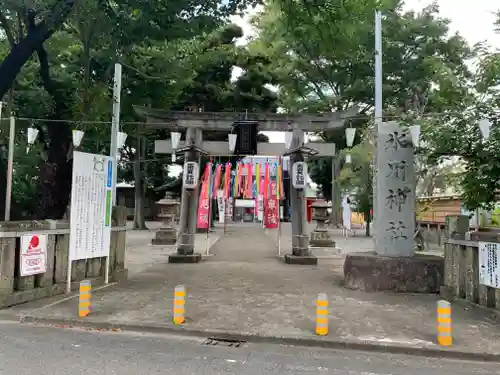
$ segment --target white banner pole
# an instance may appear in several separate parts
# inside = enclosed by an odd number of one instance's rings
[[[71,293],[71,284],[72,266],[72,262],[69,250],[69,247],[68,250],[68,269],[67,280],[66,289],[66,293]]]
[[[281,255],[281,227],[280,216],[278,212],[278,257],[282,256]],[[279,212],[279,207],[278,210]]]

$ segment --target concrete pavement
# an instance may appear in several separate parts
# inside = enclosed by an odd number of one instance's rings
[[[492,375],[500,373],[498,364],[439,359],[352,351],[343,351],[249,343],[239,348],[233,348],[203,345],[204,338],[190,338],[168,335],[134,334],[122,332],[102,332],[77,329],[63,329],[51,327],[0,323],[0,375],[161,375],[190,375],[195,374],[218,375],[222,374],[259,375],[271,374],[276,375],[326,374],[343,375],[419,375],[423,373],[429,375],[468,375],[473,374]]]
[[[333,257],[317,266],[296,266],[286,265],[276,257],[277,251],[272,239],[258,225],[242,223],[229,226],[226,236],[220,231],[209,236],[220,239],[211,250],[213,256],[205,258],[200,264],[167,264],[168,250],[164,253],[154,247],[129,241],[129,253],[133,254],[135,271],[131,272],[129,281],[94,292],[94,313],[84,319],[76,319],[77,303],[76,298],[63,300],[59,298],[21,305],[1,312],[0,317],[24,317],[26,321],[63,322],[95,327],[119,327],[123,329],[162,332],[177,331],[197,335],[237,336],[256,341],[273,341],[331,347],[373,348],[379,350],[450,356],[474,355],[481,358],[500,359],[500,331],[497,324],[485,310],[453,306],[454,347],[443,352],[435,343],[436,328],[435,304],[438,297],[433,295],[411,295],[384,293],[367,293],[345,289],[341,286],[343,261],[342,256]],[[330,334],[325,337],[314,336],[315,307],[314,300],[318,292],[327,293],[330,303]],[[172,301],[174,286],[184,284],[187,289],[186,323],[181,327],[172,325]]]
[[[132,222],[128,222],[129,231],[127,237],[126,265],[130,277],[147,269],[158,262],[165,262],[168,258],[169,254],[175,253],[176,249],[176,245],[151,245],[151,241],[155,236],[155,232],[164,225],[160,222],[148,222],[146,223],[149,230],[132,230]],[[198,252],[205,253],[207,238],[206,234],[199,233],[195,235],[195,247]],[[208,239],[209,248],[215,244],[220,239],[220,233],[214,233],[210,232]]]

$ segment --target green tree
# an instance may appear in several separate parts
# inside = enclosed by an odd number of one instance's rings
[[[428,120],[426,125],[421,134],[427,145],[427,154],[429,159],[436,164],[451,157],[458,158],[463,165],[463,171],[459,174],[462,193],[462,199],[468,209],[473,210],[480,208],[490,209],[497,200],[497,193],[500,186],[500,159],[497,151],[500,144],[500,133],[498,129],[500,122],[500,115],[498,111],[500,104],[500,50],[491,48],[483,43],[475,47],[478,55],[475,75],[469,79],[468,90],[461,95],[460,100],[456,102],[454,108],[442,112],[438,118]],[[488,119],[491,123],[491,134],[489,140],[483,140],[477,123],[482,119]],[[499,30],[500,24],[500,11],[495,25]]]
[[[338,180],[339,187],[345,192],[352,193],[356,203],[357,211],[364,215],[366,223],[366,227],[365,231],[366,236],[370,236],[371,211],[373,207],[373,169],[372,160],[374,148],[372,144],[370,144],[368,136],[363,136],[361,142],[349,150],[345,148],[340,155],[345,161],[345,156],[348,152],[351,156],[351,163],[345,164],[340,172]]]
[[[171,51],[177,54],[182,51],[185,58],[171,63],[179,69],[169,69],[177,85],[168,90],[169,96],[162,101],[149,102],[140,102],[139,97],[135,103],[175,110],[232,111],[275,110],[277,106],[276,96],[264,86],[272,81],[272,77],[266,69],[269,62],[265,57],[235,45],[236,39],[242,36],[242,29],[235,25],[226,25],[209,34],[185,41],[188,45],[178,46]],[[126,166],[121,177],[128,181],[135,180],[136,204],[135,227],[139,229],[145,228],[142,209],[144,192],[159,199],[157,188],[169,181],[165,165],[169,162],[170,156],[162,157],[154,155],[153,139],[165,139],[169,137],[168,131],[164,130],[142,135],[140,129],[131,129],[131,140],[126,148]],[[209,140],[227,140],[227,134],[216,132],[206,132],[203,138]],[[236,82],[231,82],[232,68],[238,66],[245,70],[245,74],[238,78]],[[142,75],[143,80],[137,81],[142,85],[151,84],[152,77],[135,71],[138,77]],[[145,89],[141,86],[128,88],[132,93]],[[261,141],[266,141],[267,137],[261,137]],[[175,187],[180,188],[179,182]],[[204,158],[203,163],[209,160]],[[157,98],[162,96],[159,92]],[[134,63],[140,64],[140,60]]]
[[[183,61],[183,49],[178,49],[175,56],[172,46],[189,48],[189,42],[178,42],[211,32],[224,24],[227,16],[245,8],[251,2],[236,0],[226,2],[193,0],[164,2],[146,2],[142,0],[128,0],[117,3],[106,0],[82,0],[75,4],[69,0],[44,3],[42,8],[37,2],[23,2],[19,4],[5,0],[2,4],[0,23],[6,39],[0,39],[3,61],[1,65],[0,91],[3,95],[11,86],[16,90],[15,102],[17,116],[43,118],[51,121],[40,121],[34,124],[39,128],[44,158],[37,181],[35,218],[61,217],[68,203],[71,180],[71,162],[67,157],[71,151],[71,128],[75,126],[73,119],[101,121],[110,119],[111,80],[113,65],[118,61],[129,68],[124,69],[123,85],[124,89],[122,114],[124,121],[135,119],[131,107],[131,102],[153,104],[166,100],[179,82],[185,85],[186,77],[171,74],[169,79],[164,78],[170,70],[169,59],[161,60],[161,54],[167,51],[179,61]],[[96,136],[109,138],[109,130],[102,126],[86,127],[87,138]],[[5,156],[0,159],[0,175],[4,178]],[[29,59],[36,51],[39,62]],[[101,142],[98,148],[106,146],[108,142]],[[43,105],[36,102],[41,98],[45,99]],[[45,95],[37,95],[42,87]],[[141,65],[133,65],[141,59]],[[29,116],[36,111],[38,116]],[[17,76],[16,86],[12,86]]]
[[[330,0],[296,2],[287,0],[274,0],[267,3],[262,14],[256,17],[255,24],[259,31],[258,38],[252,43],[253,49],[266,50],[280,76],[279,97],[281,106],[288,112],[327,112],[357,108],[359,115],[349,121],[349,125],[358,128],[365,128],[372,113],[374,101],[374,11],[376,7],[383,12],[383,54],[384,79],[383,84],[384,112],[387,119],[398,117],[412,117],[416,105],[420,109],[419,117],[437,111],[445,111],[456,104],[468,88],[465,83],[471,75],[464,62],[473,55],[464,39],[457,35],[449,36],[449,21],[438,17],[438,7],[434,4],[417,13],[402,11],[402,1],[396,0],[377,1],[371,0],[354,0],[341,2]],[[332,165],[329,160],[311,167],[312,178],[322,189],[325,197],[330,198],[331,182],[339,176],[331,176]],[[345,148],[344,130],[340,129],[329,134],[321,134],[322,138],[335,142],[338,150]]]

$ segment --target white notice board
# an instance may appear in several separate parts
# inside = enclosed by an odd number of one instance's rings
[[[73,163],[72,189],[70,215],[70,260],[77,260],[109,256],[111,229],[112,191],[112,158],[106,156],[80,152],[74,152]]]
[[[480,284],[495,288],[500,288],[500,266],[499,262],[500,254],[500,243],[479,242],[478,245],[479,271],[479,282]]]

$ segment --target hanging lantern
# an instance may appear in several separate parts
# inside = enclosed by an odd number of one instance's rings
[[[346,143],[348,147],[352,147],[354,141],[356,129],[354,128],[347,128],[345,129],[346,139]]]
[[[409,127],[410,131],[411,139],[414,146],[415,147],[419,147],[420,143],[420,137],[421,129],[420,125],[413,125]]]
[[[491,122],[487,119],[481,119],[478,124],[483,140],[488,140],[490,135],[491,126]]]
[[[229,145],[229,151],[234,153],[236,144],[237,138],[237,134],[230,133],[228,137]]]
[[[33,145],[38,135],[39,131],[38,129],[31,127],[27,129],[27,139],[28,145],[26,151],[28,154],[31,145]],[[13,119],[15,118],[11,117],[11,121],[13,121]]]
[[[172,148],[174,152],[172,154],[172,162],[175,162],[176,160],[176,155],[175,151],[179,146],[181,135],[181,133],[179,132],[171,132],[171,140]]]
[[[73,130],[72,133],[72,138],[74,147],[77,148],[79,147],[83,139],[85,133],[83,132],[85,131],[77,130]]]
[[[289,131],[285,132],[285,146],[287,150],[290,149],[293,138],[293,133],[292,131]]]
[[[122,149],[124,147],[128,134],[120,131],[117,135],[117,147],[118,149]]]

